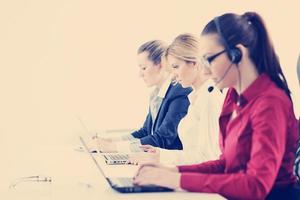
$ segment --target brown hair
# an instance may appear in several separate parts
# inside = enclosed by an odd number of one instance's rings
[[[237,44],[241,44],[248,48],[250,58],[255,65],[257,70],[259,74],[264,73],[268,74],[272,81],[280,88],[285,91],[285,92],[291,100],[290,91],[287,82],[283,73],[280,65],[279,60],[276,54],[272,43],[269,36],[263,20],[260,15],[254,12],[247,12],[242,15],[232,14],[234,13],[228,13],[218,17],[219,24],[219,28],[222,29],[222,37],[227,43],[230,48],[234,48]],[[205,27],[200,35],[214,34],[218,34],[218,31],[216,25],[212,19]],[[219,41],[224,46],[227,44],[223,44],[221,37]]]

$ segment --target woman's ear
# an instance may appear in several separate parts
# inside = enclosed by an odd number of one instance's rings
[[[159,68],[159,69],[163,67],[162,66],[161,63],[157,63],[159,64],[154,64],[154,67]]]
[[[157,72],[162,73],[164,70],[165,72],[164,66],[160,63],[156,64],[154,64],[153,67]]]

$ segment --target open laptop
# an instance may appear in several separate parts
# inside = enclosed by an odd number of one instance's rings
[[[129,154],[115,153],[104,153],[106,154],[102,154],[105,159],[105,162],[109,165],[113,165],[126,164],[126,163],[129,158]]]
[[[123,153],[104,153],[100,151],[101,155],[105,158],[105,162],[109,165],[115,165],[126,164],[126,163],[129,158],[129,154]],[[84,131],[85,133],[86,131],[87,136],[93,138],[96,136],[92,135],[91,134],[87,127],[81,118],[82,117],[77,117]],[[99,153],[96,151],[91,151],[91,153]]]
[[[124,177],[110,178],[106,177],[104,173],[94,156],[89,150],[85,142],[81,136],[80,139],[80,140],[83,146],[86,151],[90,156],[96,165],[96,166],[100,172],[104,177],[112,188],[117,191],[123,193],[131,193],[150,192],[169,192],[174,190],[168,188],[152,185],[142,186],[134,185],[133,183],[133,179],[131,178],[122,178]]]

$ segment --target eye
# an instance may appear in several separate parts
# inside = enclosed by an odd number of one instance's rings
[[[172,64],[171,67],[174,69],[178,69],[179,67],[180,66],[176,64]]]
[[[145,70],[148,68],[145,66],[141,66],[140,69],[144,71]]]

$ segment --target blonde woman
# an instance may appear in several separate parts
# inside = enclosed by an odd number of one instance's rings
[[[90,149],[105,152],[136,152],[140,151],[140,146],[146,144],[166,149],[182,149],[181,143],[177,135],[177,128],[180,121],[186,114],[188,109],[189,103],[187,96],[191,91],[191,88],[184,88],[179,84],[173,85],[170,74],[163,62],[162,58],[168,46],[163,41],[157,40],[152,40],[141,45],[138,50],[137,54],[137,58],[139,69],[139,74],[145,83],[147,87],[154,87],[154,89],[150,96],[149,104],[149,111],[144,124],[140,129],[128,135],[122,137],[105,139],[103,138],[96,138],[90,145]]]
[[[220,113],[223,96],[219,90],[207,91],[210,86],[207,76],[203,73],[202,65],[199,65],[199,39],[191,34],[183,34],[178,36],[168,48],[165,55],[168,63],[171,67],[178,83],[180,83],[184,88],[193,87],[193,92],[188,96],[190,103],[188,113],[181,121],[178,128],[178,135],[182,143],[183,150],[168,150],[159,148],[155,148],[149,145],[142,146],[143,149],[149,153],[132,154],[129,162],[135,164],[140,162],[157,161],[167,164],[188,164],[207,161],[213,159],[217,159],[219,155],[218,124],[218,117]]]

